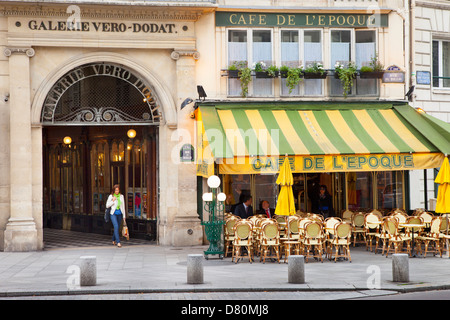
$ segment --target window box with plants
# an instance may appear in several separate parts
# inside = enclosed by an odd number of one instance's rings
[[[351,91],[352,86],[353,88],[354,79],[356,79],[357,71],[356,66],[354,62],[350,61],[347,66],[339,62],[338,61],[335,65],[335,73],[334,75],[336,79],[340,79],[341,82],[343,87],[343,93],[344,97],[347,97],[348,93],[352,92]]]
[[[272,65],[268,67],[267,68],[265,62],[259,61],[261,62],[255,62],[253,65],[253,70],[255,73],[256,78],[273,78],[278,77],[279,73],[279,69],[276,66]]]
[[[288,73],[289,69],[289,67],[284,65],[282,66],[281,66],[279,70],[280,76],[282,78],[287,78]]]
[[[247,62],[245,61],[237,61],[228,66],[227,72],[227,76],[230,78],[239,78],[239,75],[240,69],[244,68],[247,66]]]
[[[243,97],[247,97],[248,93],[248,86],[252,79],[252,69],[248,67],[247,66],[247,61],[236,61],[238,62],[234,62],[228,67],[227,72],[228,72],[227,76],[230,78],[235,78],[240,80],[241,92],[241,96]]]
[[[232,65],[228,67],[228,72],[227,76],[230,78],[239,78],[239,71],[235,65]]]
[[[375,57],[371,58],[371,62],[370,62],[369,66],[365,66],[361,67],[359,74],[360,78],[363,79],[379,79],[383,78],[384,72],[384,65],[379,62],[377,54]]]
[[[316,62],[308,65],[302,72],[305,79],[324,79],[327,77],[328,73],[323,67],[324,66],[320,63]]]

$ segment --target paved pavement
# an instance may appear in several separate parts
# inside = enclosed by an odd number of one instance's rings
[[[344,261],[333,262],[325,259],[323,263],[313,260],[305,264],[305,284],[288,284],[288,264],[273,262],[260,263],[258,260],[250,264],[246,258],[237,264],[231,262],[231,258],[204,260],[204,283],[196,285],[187,284],[187,258],[189,254],[202,254],[208,246],[184,247],[169,247],[152,244],[146,245],[139,244],[129,245],[124,240],[122,248],[107,246],[52,248],[37,252],[16,253],[0,252],[0,298],[52,297],[70,297],[75,299],[84,295],[94,298],[100,295],[108,294],[107,299],[191,299],[195,293],[197,299],[302,299],[307,296],[314,300],[319,295],[324,299],[344,299],[438,289],[450,289],[450,259],[430,256],[426,258],[409,258],[410,283],[392,283],[392,256],[386,257],[366,251],[364,247],[351,248],[352,262]],[[76,283],[76,269],[80,262],[80,256],[97,256],[97,285],[90,287],[79,287]]]

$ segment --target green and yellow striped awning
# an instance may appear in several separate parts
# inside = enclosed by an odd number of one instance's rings
[[[201,120],[203,144],[198,146],[204,151],[206,146],[211,155],[207,158],[215,160],[219,165],[221,173],[249,173],[264,169],[277,171],[278,167],[277,157],[288,155],[292,158],[291,163],[294,172],[303,172],[310,167],[312,171],[401,170],[440,166],[445,153],[450,153],[450,142],[443,134],[443,126],[433,125],[428,116],[424,117],[408,105],[396,105],[390,104],[358,105],[350,104],[335,105],[290,105],[283,108],[227,105],[201,106],[196,111]]]

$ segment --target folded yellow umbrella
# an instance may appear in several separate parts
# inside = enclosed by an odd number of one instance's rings
[[[438,213],[450,213],[450,166],[448,158],[446,157],[434,182],[439,184],[438,190],[438,194],[435,212]]]
[[[281,166],[279,175],[277,179],[276,183],[280,185],[281,187],[276,206],[275,213],[277,215],[287,215],[287,216],[295,214],[295,208],[294,197],[292,188],[293,182],[293,177],[288,158],[286,157],[282,166]]]

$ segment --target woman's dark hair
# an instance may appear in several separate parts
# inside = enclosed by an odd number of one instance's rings
[[[325,195],[326,193],[328,196],[329,193],[327,189],[327,186],[325,185],[320,185],[320,189],[319,190],[323,189],[325,191]]]
[[[119,188],[120,191],[120,185],[119,184],[115,184],[112,189],[111,194],[112,195],[115,193],[115,189],[118,188]]]

